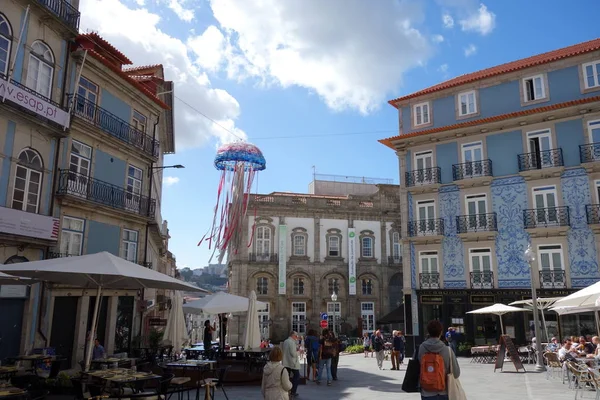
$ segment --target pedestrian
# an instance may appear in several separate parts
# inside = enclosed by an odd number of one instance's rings
[[[370,346],[371,358],[373,358],[374,348],[374,343],[376,335],[376,331],[374,331],[370,336],[371,348]]]
[[[305,345],[307,357],[307,370],[306,379],[311,380],[311,369],[312,367],[313,376],[312,380],[316,382],[317,376],[317,366],[319,361],[318,356],[319,358],[320,341],[315,330],[311,329],[306,337],[305,341]]]
[[[216,330],[216,321],[211,327],[210,320],[207,319],[204,324],[203,345],[204,354],[206,359],[213,359],[213,347],[212,349],[213,334]]]
[[[291,378],[292,386],[291,390],[290,397],[298,396],[297,389],[299,383],[300,373],[299,374],[300,367],[300,363],[298,357],[297,345],[298,341],[298,335],[296,331],[292,331],[287,339],[283,343],[282,347],[283,353],[283,365],[289,373]]]
[[[401,362],[401,353],[403,345],[401,336],[399,331],[393,330],[392,347],[392,370],[399,370]]]
[[[449,346],[451,348],[455,355],[456,355],[457,347],[457,340],[456,342],[457,336],[454,327],[449,327],[447,332],[445,336]]]
[[[406,343],[406,339],[403,332],[402,330],[398,331],[398,336],[400,339],[400,364],[403,364],[403,361],[405,357]]]
[[[263,374],[261,386],[261,390],[264,400],[289,400],[289,392],[293,386],[290,380],[288,371],[286,369],[281,363],[283,356],[283,352],[279,347],[275,347],[269,354],[269,361],[263,369]]]
[[[334,352],[333,341],[332,343],[330,335],[328,329],[324,329],[322,333],[322,337],[320,345],[319,360],[319,364],[317,380],[317,384],[320,384],[322,374],[325,369],[327,376],[327,384],[329,387],[332,383],[331,364]]]
[[[440,339],[443,332],[443,325],[437,320],[432,320],[427,325],[427,330],[429,337],[420,345],[418,353],[418,358],[420,365],[420,376],[421,398],[425,400],[449,400],[446,382],[446,376],[452,370],[454,378],[458,379],[460,375],[460,368],[454,353]]]
[[[368,354],[371,350],[371,340],[369,335],[368,332],[365,332],[363,336],[363,340],[364,356],[366,358],[368,358]]]
[[[383,368],[383,363],[385,355],[384,353],[385,343],[382,335],[380,330],[377,330],[374,335],[375,337],[373,345],[373,348],[375,352],[378,367],[381,371]]]
[[[341,343],[338,337],[336,337],[334,333],[330,331],[330,336],[334,349],[333,355],[331,363],[331,371],[332,379],[337,382],[337,372],[339,361],[339,356]]]

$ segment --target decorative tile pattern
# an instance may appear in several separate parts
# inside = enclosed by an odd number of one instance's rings
[[[409,246],[410,252],[411,279],[411,288],[416,289],[417,287],[417,275],[416,260],[415,247],[412,241]],[[413,199],[412,195],[409,191],[407,194],[408,208],[408,220],[412,222],[414,217],[413,214]]]
[[[596,245],[594,234],[587,224],[585,205],[592,203],[587,172],[582,168],[576,168],[564,172],[561,177],[561,185],[564,205],[569,207],[569,211],[571,228],[567,233],[568,249],[568,255],[572,285],[580,287],[586,282],[590,282],[594,283],[600,279],[597,256]]]
[[[457,235],[456,218],[460,213],[460,194],[458,186],[454,185],[449,185],[440,188],[439,195],[439,202],[440,218],[444,218],[444,237],[442,241],[443,272],[444,280],[444,287],[448,288],[453,287],[466,287],[465,268],[464,247],[461,239]]]
[[[530,242],[529,234],[524,229],[522,210],[527,208],[527,187],[523,177],[494,178],[491,187],[493,210],[497,215],[497,224],[498,232],[496,238],[496,251],[498,282],[499,288],[522,287],[530,287],[531,276],[529,266],[524,257],[524,252]]]

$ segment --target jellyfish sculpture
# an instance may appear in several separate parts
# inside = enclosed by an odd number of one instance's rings
[[[217,195],[217,199],[212,226],[209,232],[199,242],[199,246],[206,240],[210,248],[214,248],[212,259],[215,252],[219,250],[218,262],[221,263],[228,250],[236,252],[240,245],[241,236],[240,234],[247,211],[249,198],[256,172],[264,170],[266,166],[266,162],[262,153],[255,145],[244,142],[236,142],[223,145],[218,149],[214,162],[216,169],[221,171],[221,175]]]

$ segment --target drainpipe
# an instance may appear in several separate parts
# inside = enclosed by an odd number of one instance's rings
[[[154,161],[152,161],[149,170],[148,175],[150,179],[149,181],[148,196],[148,203],[147,210],[149,216],[150,215],[153,184],[153,173]],[[146,223],[145,234],[144,259],[144,264],[147,263],[148,255],[148,251],[149,229],[150,223],[148,222]],[[156,133],[157,127],[160,121],[160,116],[159,114],[153,128],[152,145],[153,152],[156,138]],[[140,313],[140,327],[139,334],[141,338],[143,329],[143,310]],[[141,296],[142,302],[144,299],[144,288],[141,292]]]

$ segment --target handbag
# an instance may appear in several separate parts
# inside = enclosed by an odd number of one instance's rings
[[[448,348],[450,360],[450,370],[447,376],[447,391],[449,400],[467,400],[467,398],[463,388],[458,378],[455,378],[453,374],[453,366],[455,357],[453,351],[449,348]]]
[[[419,383],[420,381],[420,364],[418,360],[418,349],[417,352],[412,359],[410,359],[408,363],[407,368],[404,379],[402,385],[402,391],[409,393],[415,393],[420,391]]]

